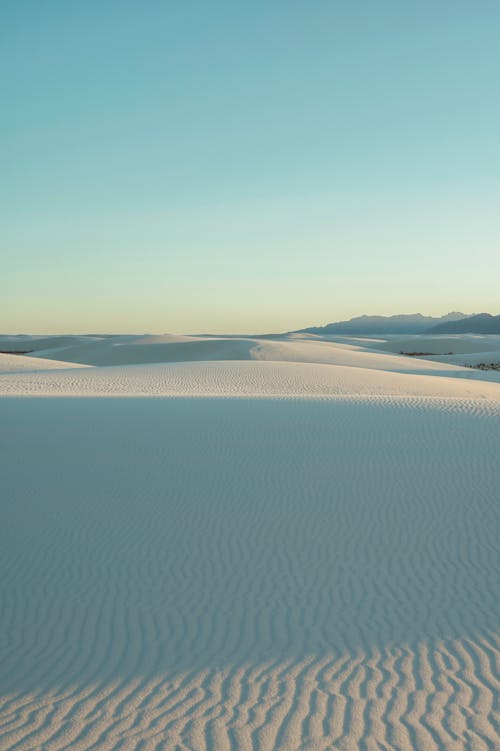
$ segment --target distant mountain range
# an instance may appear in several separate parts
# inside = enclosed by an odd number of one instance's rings
[[[500,334],[500,315],[493,316],[487,313],[483,313],[460,319],[444,321],[428,329],[425,333],[434,334],[476,333],[477,334]]]
[[[465,333],[488,334],[500,334],[500,315],[495,316],[485,313],[470,315],[459,312],[451,312],[441,317],[425,316],[419,313],[407,315],[379,316],[372,316],[364,315],[345,321],[335,322],[319,327],[311,327],[292,333],[309,333],[321,335],[346,335],[409,334],[444,334]]]
[[[334,334],[341,335],[380,334],[414,334],[427,333],[428,330],[437,326],[452,324],[470,318],[466,314],[459,312],[453,312],[441,317],[425,316],[419,313],[407,315],[379,316],[371,316],[365,315],[345,321],[330,323],[321,327],[310,327],[293,333],[310,333],[323,335]]]

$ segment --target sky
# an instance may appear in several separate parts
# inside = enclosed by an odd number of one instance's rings
[[[0,328],[1,333],[135,332],[256,333],[290,330],[364,314],[483,312],[500,313],[500,3],[496,0],[339,0],[298,2],[294,0],[171,0],[0,0],[0,267],[1,271]]]

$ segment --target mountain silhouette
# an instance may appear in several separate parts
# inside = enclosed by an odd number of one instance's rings
[[[335,322],[319,327],[309,327],[293,333],[331,334],[346,335],[371,334],[415,334],[424,333],[432,327],[439,325],[450,324],[469,318],[466,314],[459,312],[451,312],[441,317],[424,316],[420,313],[412,314],[402,314],[390,316],[374,316],[364,315],[345,321]]]

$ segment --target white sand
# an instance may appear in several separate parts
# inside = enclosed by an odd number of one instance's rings
[[[383,340],[372,340],[376,349],[383,349],[391,352],[410,351],[414,350],[425,351],[429,350],[438,354],[445,354],[451,352],[455,354],[468,353],[500,349],[500,335],[492,335],[462,334],[464,335],[410,335],[403,337],[392,335]]]
[[[473,353],[481,352],[480,359],[486,350],[500,350],[500,337],[487,336],[441,337],[416,337],[377,339],[373,338],[323,337],[295,334],[272,337],[207,337],[164,334],[152,336],[69,337],[23,338],[23,342],[5,342],[0,336],[0,348],[17,347],[33,348],[30,359],[42,358],[98,366],[227,360],[259,360],[343,365],[395,372],[455,376],[500,382],[500,373],[483,374],[467,369],[464,365],[483,361],[474,359]],[[459,352],[454,358],[441,353],[434,357],[414,358],[399,355],[400,351],[429,351],[438,353]]]
[[[500,489],[500,384],[463,376],[462,368],[367,351],[355,342],[283,341],[253,340],[251,360],[51,369],[38,357],[38,371],[8,372],[0,355],[0,424],[2,495],[0,611],[0,750],[127,749],[302,751],[475,750],[498,749],[499,646],[498,509]],[[164,339],[139,343],[133,337],[119,345],[110,337],[107,350],[169,345]],[[235,346],[215,344],[234,353],[245,350],[240,337]],[[315,364],[297,361],[300,357],[332,357]],[[403,359],[409,372],[397,372]]]
[[[297,398],[367,397],[386,396],[406,399],[419,396],[434,397],[500,400],[500,384],[495,382],[444,377],[407,374],[345,366],[291,362],[249,361],[243,362],[223,361],[125,366],[39,371],[20,373],[0,373],[0,394],[15,396],[133,396],[204,397],[252,397]]]
[[[69,368],[85,368],[89,366],[73,363],[69,363],[62,361],[29,356],[0,353],[0,374],[7,373],[32,372],[38,372],[50,370],[59,370]]]

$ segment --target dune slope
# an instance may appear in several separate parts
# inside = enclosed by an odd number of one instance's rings
[[[60,370],[68,368],[87,368],[88,366],[79,364],[64,362],[66,361],[38,358],[22,355],[0,353],[0,375],[7,373],[11,374],[15,373],[38,372],[50,370]]]
[[[405,358],[360,349],[355,343],[324,347],[316,342],[252,342],[241,349],[243,360],[78,367],[37,357],[8,356],[0,376],[0,467],[2,482],[0,538],[0,750],[5,751],[220,751],[497,751],[499,734],[500,562],[498,538],[500,471],[500,383],[458,377],[461,369],[408,360],[413,372],[391,372]],[[122,347],[163,346],[169,342],[124,337]],[[299,362],[310,345],[310,356],[332,358],[330,362]]]
[[[53,370],[18,373],[0,373],[0,394],[27,396],[118,396],[221,397],[328,398],[344,396],[390,396],[406,398],[419,396],[500,400],[500,383],[429,375],[400,373],[368,368],[298,362],[247,361],[243,362],[222,361],[214,362],[180,363]]]
[[[494,749],[496,741],[495,716],[498,685],[494,662],[498,655],[498,544],[496,532],[498,488],[498,403],[450,399],[290,401],[242,399],[14,399],[1,399],[4,501],[1,554],[2,575],[0,608],[2,613],[0,735],[1,749],[378,749]]]

